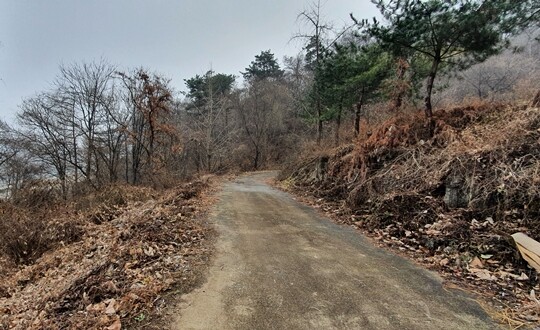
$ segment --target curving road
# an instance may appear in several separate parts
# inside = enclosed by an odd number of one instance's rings
[[[225,185],[211,218],[220,232],[215,260],[209,270],[207,281],[202,287],[183,297],[173,329],[429,329],[493,329],[497,328],[477,303],[459,291],[448,291],[442,288],[440,279],[434,274],[420,268],[406,260],[375,247],[352,229],[337,225],[322,217],[312,208],[299,204],[289,195],[269,187],[264,181],[275,175],[269,171],[244,175]]]

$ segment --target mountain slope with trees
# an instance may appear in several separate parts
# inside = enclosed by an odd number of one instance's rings
[[[50,87],[22,100],[16,123],[0,122],[0,180],[2,187],[0,230],[0,274],[9,280],[0,286],[2,309],[1,327],[42,325],[57,316],[70,325],[70,312],[79,311],[97,319],[108,306],[115,309],[102,325],[118,322],[130,324],[150,315],[155,306],[145,304],[182,281],[177,272],[165,267],[174,280],[165,286],[162,271],[138,268],[128,260],[162,264],[167,257],[156,252],[186,248],[193,243],[205,260],[212,230],[190,214],[205,208],[197,204],[206,184],[189,184],[211,175],[266,169],[283,169],[283,185],[318,199],[343,222],[362,229],[388,245],[410,253],[435,268],[493,291],[495,301],[509,303],[513,312],[526,305],[528,312],[514,317],[522,322],[540,321],[538,307],[529,308],[530,290],[539,291],[537,274],[518,255],[508,236],[520,230],[539,240],[538,201],[540,65],[539,44],[540,9],[537,1],[427,0],[373,0],[381,12],[381,20],[360,19],[353,11],[349,25],[340,30],[324,20],[324,6],[318,1],[297,16],[303,32],[292,37],[303,41],[301,53],[280,60],[270,49],[260,51],[241,73],[210,71],[184,79],[185,87],[180,92],[165,75],[143,68],[121,68],[102,60],[62,65]],[[75,296],[62,292],[42,298],[31,313],[25,315],[19,296],[31,302],[30,290],[40,274],[62,274],[62,253],[77,253],[87,259],[106,250],[111,252],[118,241],[122,249],[108,255],[110,263],[100,268],[89,261],[82,277],[71,282]],[[150,276],[157,286],[132,307],[143,314],[116,313],[133,290],[143,279],[131,281],[133,267]],[[173,240],[165,231],[154,237],[151,228],[182,229]],[[101,230],[116,238],[100,243],[103,248],[92,245]],[[100,289],[114,278],[125,284],[112,292]],[[146,243],[134,252],[126,248],[130,243]],[[197,232],[194,243],[183,233]],[[147,236],[142,238],[132,232],[138,228]],[[149,214],[139,214],[148,202]],[[137,204],[136,195],[147,196]]]

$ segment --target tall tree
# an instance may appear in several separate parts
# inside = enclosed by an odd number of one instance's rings
[[[226,157],[226,150],[230,143],[233,130],[230,120],[230,94],[233,88],[235,79],[234,75],[220,74],[216,74],[211,69],[203,76],[196,75],[195,77],[185,80],[186,86],[188,90],[187,96],[188,100],[187,106],[190,122],[189,127],[192,140],[195,144],[192,148],[195,164],[198,171],[204,170],[208,172],[212,172],[220,170]]]
[[[280,68],[279,64],[271,50],[266,50],[255,56],[255,60],[244,70],[246,71],[242,73],[245,79],[249,81],[256,81],[268,79],[272,79],[276,80],[282,78],[284,71]]]
[[[211,95],[214,97],[219,97],[228,94],[232,89],[234,85],[235,79],[234,75],[219,73],[210,70],[204,75],[197,75],[189,79],[185,79],[184,81],[188,90],[186,97],[191,101],[190,107],[202,107],[209,99]]]
[[[285,118],[289,115],[290,96],[285,83],[277,83],[272,81],[262,80],[254,82],[247,88],[235,94],[234,104],[238,115],[239,125],[243,133],[243,139],[250,154],[251,162],[251,169],[256,170],[266,165],[269,158],[280,158],[284,148],[274,148],[285,138],[286,128]]]
[[[175,138],[168,121],[172,107],[173,95],[169,84],[169,80],[159,75],[150,73],[144,69],[138,69],[131,73],[118,73],[123,83],[125,89],[124,102],[128,112],[127,125],[122,125],[128,136],[126,140],[126,151],[131,153],[131,166],[132,182],[136,184],[141,182],[145,172],[150,179],[155,172],[164,166],[163,159],[170,150],[161,150],[167,145],[171,147],[167,142]]]
[[[115,67],[109,64],[104,60],[101,61],[63,66],[60,67],[60,74],[56,83],[64,101],[73,108],[73,121],[78,127],[84,139],[85,148],[84,167],[78,168],[85,177],[87,182],[94,186],[97,184],[94,179],[99,177],[99,167],[96,140],[99,126],[102,124],[103,116],[106,112],[107,103],[111,100],[113,77]]]
[[[323,21],[321,13],[321,2],[319,1],[312,3],[309,9],[301,12],[298,16],[298,18],[305,22],[310,28],[311,31],[305,34],[294,36],[297,37],[303,38],[307,41],[305,45],[307,67],[315,73],[320,69],[321,64],[325,50],[328,46],[324,46],[324,42],[328,31],[331,30],[331,26],[324,22]],[[321,93],[321,87],[318,81],[315,79],[313,86],[312,94],[313,104],[315,108],[317,120],[317,144],[320,144],[323,136],[323,109]]]
[[[51,99],[46,93],[25,100],[21,106],[21,111],[18,115],[18,120],[22,129],[19,133],[21,142],[25,145],[25,149],[39,159],[49,168],[55,169],[51,174],[58,178],[61,184],[62,193],[65,199],[67,195],[67,169],[69,149],[68,144],[69,131],[68,127],[63,126],[59,120],[58,111]]]
[[[366,19],[360,24],[368,33],[377,38],[390,47],[408,49],[421,54],[431,61],[431,67],[426,81],[425,112],[431,127],[433,127],[431,98],[435,79],[442,65],[451,67],[458,66],[463,67],[483,60],[501,50],[505,45],[505,33],[511,32],[516,25],[511,23],[515,18],[522,15],[523,6],[533,1],[516,1],[520,6],[511,6],[509,1],[501,0],[390,0],[372,0],[377,6],[388,24],[382,25],[375,18],[371,24]]]
[[[391,69],[392,58],[389,53],[383,51],[378,44],[371,44],[361,47],[353,44],[345,45],[336,44],[334,50],[327,56],[323,60],[315,78],[321,86],[321,93],[323,106],[330,109],[329,113],[335,114],[336,124],[336,142],[339,142],[339,131],[343,109],[354,107],[354,123],[355,137],[359,134],[361,113],[364,105],[379,94],[382,82],[388,77]]]

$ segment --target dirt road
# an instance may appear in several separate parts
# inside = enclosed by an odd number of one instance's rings
[[[209,271],[207,283],[184,298],[172,329],[454,329],[496,329],[495,325],[475,302],[459,291],[445,291],[439,278],[403,259],[375,247],[352,229],[336,225],[317,214],[315,210],[295,202],[290,195],[273,189],[263,182],[274,174],[268,172],[245,175],[226,185],[221,195],[221,199],[211,216],[220,233],[215,260]]]

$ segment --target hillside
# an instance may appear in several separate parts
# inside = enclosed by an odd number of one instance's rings
[[[175,328],[236,329],[492,329],[497,320],[515,329],[540,324],[540,241],[540,198],[540,0],[405,0],[261,2],[193,2],[166,0],[157,3],[145,1],[62,2],[50,4],[11,1],[2,8],[4,28],[0,30],[0,221],[0,329],[154,329]]]
[[[210,242],[214,232],[206,223],[203,216],[208,202],[209,183],[197,181],[164,191],[128,186],[113,186],[99,193],[89,195],[66,205],[62,203],[46,203],[40,208],[28,210],[28,206],[4,202],[0,205],[3,218],[0,227],[0,329],[114,329],[139,327],[144,328],[150,323],[154,323],[171,290],[179,294],[190,291],[201,279],[201,267],[205,266],[212,249]],[[33,194],[28,203],[35,203],[37,194]]]
[[[435,112],[435,131],[433,137],[429,136],[421,113],[400,113],[374,128],[371,135],[365,134],[352,144],[306,156],[281,174],[281,186],[302,196],[341,223],[353,226],[366,233],[379,244],[387,246],[399,253],[408,255],[423,264],[442,273],[448,283],[457,282],[486,297],[502,321],[514,326],[540,321],[540,309],[535,296],[539,292],[538,275],[519,255],[510,235],[522,231],[536,240],[540,240],[540,148],[540,110],[528,105],[479,103]]]

